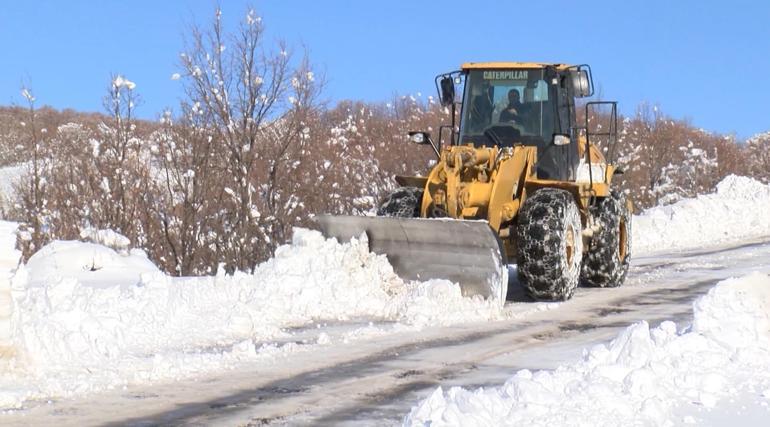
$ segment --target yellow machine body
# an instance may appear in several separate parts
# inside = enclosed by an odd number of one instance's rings
[[[579,135],[573,98],[589,96],[593,91],[589,67],[529,62],[482,62],[463,64],[461,70],[438,76],[436,81],[443,104],[452,108],[451,144],[433,144],[428,133],[420,133],[418,143],[428,140],[438,156],[438,161],[425,176],[399,176],[395,179],[401,186],[421,189],[413,217],[320,216],[317,220],[326,236],[345,240],[366,234],[371,251],[387,255],[396,272],[406,280],[444,278],[459,283],[464,295],[498,298],[504,301],[507,287],[507,263],[516,263],[517,251],[515,235],[519,213],[528,196],[543,188],[556,188],[572,195],[580,213],[581,230],[575,232],[586,242],[595,228],[588,208],[597,200],[608,197],[616,168],[608,162],[600,149],[589,141],[590,134]],[[458,75],[474,76],[492,81],[520,79],[521,90],[533,105],[540,106],[541,121],[545,119],[542,100],[531,94],[546,84],[551,92],[546,100],[560,99],[558,106],[568,109],[566,133],[543,136],[542,123],[539,142],[524,144],[511,137],[506,145],[493,142],[503,140],[485,130],[463,138],[463,122],[458,133],[454,128],[455,106],[453,83]],[[538,170],[539,154],[557,145],[571,147],[569,179],[546,179]],[[471,102],[471,95],[466,84],[462,115]],[[515,125],[491,124],[507,132]],[[561,120],[558,109],[549,120]],[[531,76],[540,73],[535,82]]]

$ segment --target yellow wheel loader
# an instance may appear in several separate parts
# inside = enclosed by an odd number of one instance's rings
[[[386,255],[398,275],[407,280],[447,279],[459,284],[465,296],[479,295],[505,302],[508,287],[507,264],[517,264],[519,282],[537,300],[567,300],[581,281],[586,286],[611,287],[622,285],[628,268],[630,252],[631,203],[611,187],[613,176],[622,172],[611,163],[616,141],[617,111],[616,102],[586,102],[583,121],[578,119],[576,99],[591,96],[594,90],[590,66],[536,63],[491,62],[464,64],[459,70],[439,75],[435,80],[442,105],[451,110],[452,124],[440,127],[437,143],[428,132],[409,132],[411,142],[431,145],[439,160],[426,177],[395,177],[400,187],[384,199],[376,217],[348,216],[320,216],[316,218],[324,235],[344,241],[366,235],[371,251]],[[589,130],[589,118],[596,107],[609,111],[608,125]],[[456,99],[456,86],[463,85],[461,101]],[[448,134],[448,143],[442,144],[442,134]],[[459,114],[459,128],[454,124]]]

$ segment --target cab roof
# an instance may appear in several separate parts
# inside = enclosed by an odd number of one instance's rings
[[[461,68],[462,70],[481,69],[504,69],[519,68],[538,69],[542,69],[548,66],[552,66],[559,70],[561,70],[571,67],[567,64],[532,62],[469,62],[462,64]]]

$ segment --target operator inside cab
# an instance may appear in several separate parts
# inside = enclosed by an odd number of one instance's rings
[[[500,113],[498,121],[502,123],[510,122],[516,124],[521,124],[524,113],[524,106],[521,102],[519,92],[516,88],[508,90],[508,104],[504,110]]]

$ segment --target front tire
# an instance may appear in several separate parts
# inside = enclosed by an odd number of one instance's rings
[[[408,218],[419,217],[424,189],[421,188],[409,187],[400,187],[392,192],[383,199],[377,211],[377,216],[384,216]]]
[[[613,191],[610,196],[601,200],[594,206],[590,208],[590,212],[595,222],[602,226],[591,239],[583,259],[582,280],[584,285],[594,287],[619,287],[624,281],[629,267],[631,243],[631,215],[627,207],[625,197],[621,194]]]
[[[564,190],[543,187],[525,201],[519,213],[516,231],[516,239],[518,250],[518,269],[520,281],[531,297],[537,300],[567,300],[572,296],[580,278],[580,266],[583,255],[580,213],[572,195]]]

